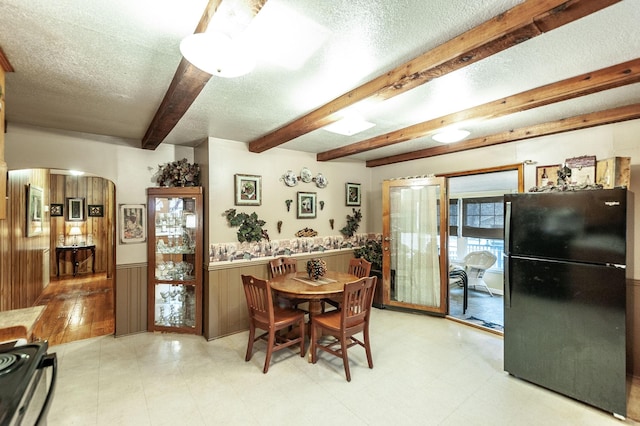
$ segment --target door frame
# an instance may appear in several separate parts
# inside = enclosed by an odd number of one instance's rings
[[[448,179],[454,177],[474,175],[507,171],[516,170],[518,174],[518,183],[517,187],[519,193],[524,192],[524,163],[516,163],[507,165],[464,171],[440,174],[438,176],[444,177]],[[459,318],[450,316],[449,309],[449,288],[447,285],[447,318],[467,325],[489,331],[496,334],[502,335],[504,333],[472,323]],[[449,267],[449,254],[447,249],[446,255],[447,271]],[[447,205],[449,201],[447,197]]]
[[[444,177],[430,177],[384,180],[382,185],[383,237],[382,245],[383,263],[382,267],[383,305],[405,309],[423,311],[444,316],[448,313],[448,256],[439,255],[440,281],[440,304],[439,308],[391,300],[391,273],[390,262],[391,258],[390,245],[390,211],[389,192],[392,187],[410,187],[418,185],[439,185],[441,189],[439,200],[440,217],[439,226],[440,232],[439,236],[440,252],[448,253],[448,180]]]

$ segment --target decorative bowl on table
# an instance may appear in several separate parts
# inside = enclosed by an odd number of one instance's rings
[[[316,280],[325,275],[327,270],[326,262],[318,258],[314,258],[307,261],[307,272],[310,278]]]

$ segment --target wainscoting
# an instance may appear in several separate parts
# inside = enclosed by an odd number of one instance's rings
[[[139,264],[117,265],[116,270],[115,299],[116,306],[115,311],[115,335],[119,336],[143,332],[147,332],[147,263]]]
[[[252,261],[241,260],[230,262],[218,262],[211,264],[205,273],[204,296],[204,316],[203,327],[205,339],[210,340],[246,330],[248,326],[248,317],[246,303],[240,275],[253,275],[260,278],[269,278],[268,262],[271,258],[260,258]],[[322,258],[327,264],[327,269],[344,271],[348,269],[349,259],[354,258],[353,249],[341,249],[322,253],[300,254],[292,256],[298,260],[297,271],[305,271],[307,260],[313,258]]]

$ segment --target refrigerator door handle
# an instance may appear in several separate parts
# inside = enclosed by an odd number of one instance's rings
[[[504,263],[503,261],[504,267],[504,307],[507,308],[511,308],[511,293],[512,289],[510,275],[510,270],[509,266],[511,258],[504,253]]]
[[[505,213],[504,211],[505,216],[504,221],[505,219],[504,228],[504,255],[510,255],[510,235],[511,215],[512,203],[509,201],[505,203]]]
[[[606,266],[613,267],[619,269],[626,269],[626,265],[622,264],[615,264],[607,263]]]

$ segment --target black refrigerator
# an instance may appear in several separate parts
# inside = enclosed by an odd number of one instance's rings
[[[566,192],[514,194],[505,195],[505,231],[504,370],[512,375],[568,396],[617,415],[626,416],[626,337],[625,333],[626,303],[625,269],[626,259],[627,191],[622,189]]]

